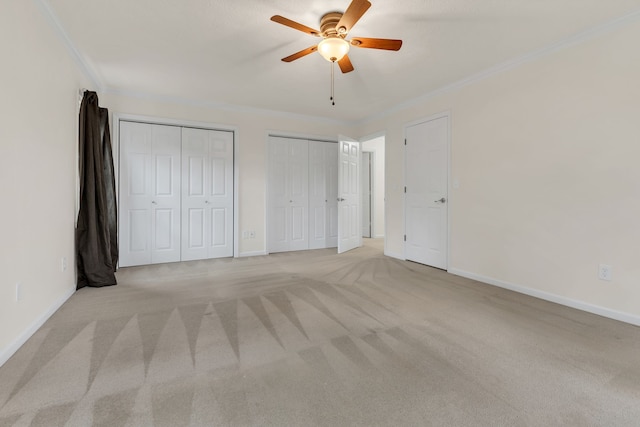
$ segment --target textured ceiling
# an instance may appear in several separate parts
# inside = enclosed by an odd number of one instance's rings
[[[281,62],[281,58],[317,43],[319,39],[270,21],[272,15],[279,14],[313,28],[319,28],[319,19],[325,12],[346,10],[350,0],[38,0],[49,8],[104,90],[200,102],[257,108],[347,120],[360,120],[505,62],[548,46],[640,10],[639,0],[371,0],[372,6],[350,32],[350,36],[403,39],[404,43],[399,52],[352,48],[349,54],[356,71],[343,75],[336,69],[336,106],[329,104],[330,64],[315,53],[290,63]]]

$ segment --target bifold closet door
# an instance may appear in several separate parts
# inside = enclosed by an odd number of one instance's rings
[[[233,210],[234,206],[233,191],[233,167],[234,145],[232,132],[187,128],[182,129],[182,260],[192,260],[233,256]]]
[[[119,242],[120,252],[119,263],[120,267],[180,261],[180,169],[181,141],[180,128],[169,126],[121,121],[120,126],[120,137]]]
[[[305,250],[309,248],[308,220],[309,193],[308,184],[308,141],[296,139],[276,137],[270,137],[268,146],[269,158],[269,252],[275,252]]]
[[[338,185],[337,181],[338,173],[338,144],[334,143],[317,141],[309,141],[309,249],[337,247],[338,225]]]

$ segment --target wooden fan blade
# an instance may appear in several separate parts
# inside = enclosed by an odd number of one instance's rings
[[[345,55],[339,62],[338,60],[338,64],[343,74],[344,73],[348,73],[354,70],[354,68],[348,56],[349,55]]]
[[[387,39],[371,38],[366,38],[358,37],[352,39],[350,43],[354,46],[361,48],[365,48],[380,49],[397,51],[401,49],[402,44],[402,40]]]
[[[344,34],[348,33],[351,29],[371,6],[371,3],[367,0],[353,0],[343,15],[338,23],[335,27],[339,34]]]
[[[275,22],[306,33],[314,36],[319,37],[320,35],[319,31],[301,24],[279,15],[273,15],[270,19]]]
[[[282,61],[287,62],[291,62],[295,60],[317,51],[317,44],[316,46],[310,47],[302,50],[287,57],[283,58],[282,57]]]

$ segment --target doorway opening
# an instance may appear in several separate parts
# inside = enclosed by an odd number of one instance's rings
[[[362,139],[362,188],[361,192],[362,196],[362,236],[366,238],[374,238],[383,239],[385,236],[385,134]]]

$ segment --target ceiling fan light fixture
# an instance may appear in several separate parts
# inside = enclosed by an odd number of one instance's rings
[[[348,42],[342,38],[338,37],[328,37],[323,40],[319,43],[317,47],[319,52],[327,61],[332,62],[336,62],[341,60],[349,51],[350,46]]]

